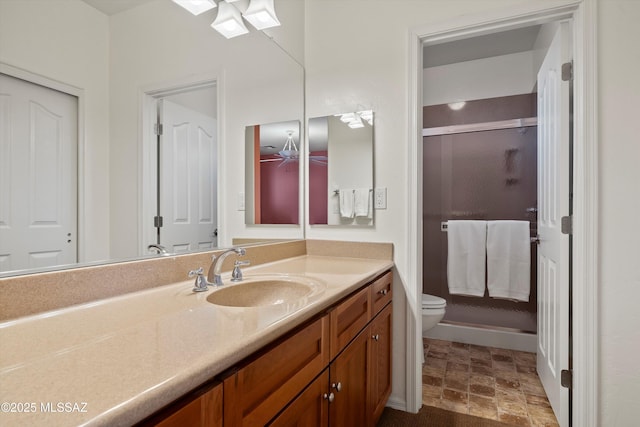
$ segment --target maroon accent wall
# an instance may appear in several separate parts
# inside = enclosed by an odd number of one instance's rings
[[[310,225],[319,224],[328,224],[328,168],[327,164],[320,164],[309,161],[309,221]],[[320,151],[310,152],[310,156],[324,156],[328,158],[328,151]]]
[[[425,137],[423,148],[423,255],[423,292],[445,298],[447,302],[445,320],[518,329],[533,332],[537,330],[536,262],[537,258],[536,246],[532,244],[531,295],[528,303],[490,298],[486,292],[483,298],[449,295],[447,283],[447,234],[441,231],[440,225],[442,221],[461,219],[499,220],[503,219],[531,221],[531,235],[536,236],[536,214],[527,213],[527,208],[537,207],[537,127],[529,127],[524,131],[520,129],[508,129],[448,135]],[[460,119],[473,124],[475,112],[471,110],[470,117]],[[500,102],[492,98],[487,104],[489,109]],[[490,121],[503,120],[494,113]],[[527,96],[535,103],[535,93]],[[429,107],[429,111],[435,111],[435,107]],[[485,112],[482,117],[491,116]],[[445,104],[441,109],[449,109]],[[528,114],[520,117],[532,117]],[[442,123],[437,126],[448,126]]]
[[[295,161],[284,164],[280,161],[260,162],[260,177],[261,207],[260,211],[262,224],[299,224],[298,202],[299,188],[299,162]]]

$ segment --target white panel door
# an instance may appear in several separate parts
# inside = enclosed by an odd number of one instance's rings
[[[77,262],[77,98],[67,94],[0,73],[0,271],[5,271],[46,267]]]
[[[160,242],[169,252],[176,253],[214,248],[217,244],[215,233],[217,227],[216,142],[216,120],[167,100],[160,100],[160,107],[163,132],[161,138],[160,161],[160,214],[163,218],[163,226],[160,230]]]
[[[538,201],[539,205],[538,232],[540,240],[538,251],[538,331],[537,370],[552,407],[561,427],[569,426],[569,398],[568,389],[561,386],[560,381],[561,370],[568,369],[569,357],[569,237],[561,232],[561,217],[569,215],[569,160],[569,82],[562,80],[561,65],[570,60],[568,24],[560,25],[538,73]]]

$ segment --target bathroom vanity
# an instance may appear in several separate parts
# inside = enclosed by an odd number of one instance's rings
[[[255,266],[245,269],[245,280],[277,276],[317,282],[322,285],[304,297],[285,303],[251,307],[225,306],[211,303],[208,298],[218,290],[192,293],[193,281],[189,280],[11,320],[0,323],[0,339],[3,349],[0,358],[0,399],[31,404],[37,411],[0,413],[0,424],[21,425],[129,425],[139,423],[146,425],[288,425],[296,420],[306,425],[375,425],[391,391],[392,260],[390,244],[383,255],[368,256],[352,247],[306,241],[302,253],[261,264],[262,255],[286,244],[247,248],[247,257]],[[59,402],[84,404],[83,411],[50,412]],[[226,283],[221,289],[242,285]]]
[[[140,425],[181,426],[188,425],[218,426],[296,425],[315,426],[340,425],[375,425],[391,392],[391,321],[392,273],[388,272],[342,300],[218,376],[210,382],[160,411]]]

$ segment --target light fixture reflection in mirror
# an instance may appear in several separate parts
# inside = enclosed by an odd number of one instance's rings
[[[299,210],[300,144],[300,121],[288,121],[250,126],[245,129],[245,223],[249,225],[264,224],[299,224]]]
[[[309,119],[308,129],[309,139],[309,225],[338,225],[373,226],[373,111],[368,111],[351,112]]]

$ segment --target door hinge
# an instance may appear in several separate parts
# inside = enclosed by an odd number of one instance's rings
[[[573,78],[573,62],[571,61],[563,64],[562,65],[561,74],[563,82],[564,81],[571,81]]]
[[[154,133],[159,136],[163,135],[163,125],[160,123],[155,123],[154,126]]]
[[[571,235],[573,231],[572,216],[563,216],[561,219],[561,232],[564,234]]]
[[[163,217],[161,216],[155,216],[154,219],[154,227],[157,228],[161,228],[163,225]]]
[[[570,370],[562,370],[561,373],[561,386],[567,388],[571,389],[572,387],[572,371]]]

